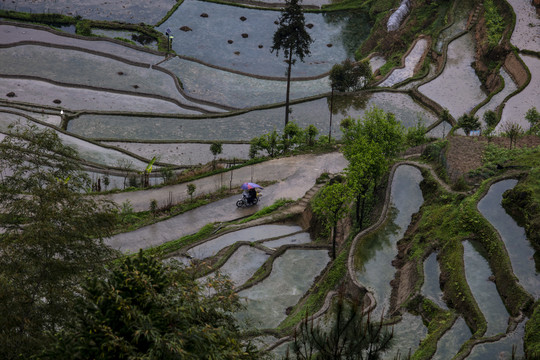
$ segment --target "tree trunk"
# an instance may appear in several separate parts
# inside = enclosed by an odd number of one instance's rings
[[[289,54],[288,65],[287,76],[287,80],[286,101],[286,107],[285,112],[286,110],[285,119],[285,127],[288,123],[289,119],[289,113],[290,85],[291,79],[292,59],[292,49],[290,49]]]
[[[333,106],[334,88],[335,87],[332,87],[331,94],[330,114],[329,129],[329,137],[328,141],[330,144],[331,140],[332,126]]]
[[[336,238],[337,226],[334,226],[332,230],[332,259],[335,260],[336,258]]]

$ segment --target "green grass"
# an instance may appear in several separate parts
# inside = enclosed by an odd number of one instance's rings
[[[202,228],[195,234],[187,235],[176,240],[171,241],[158,246],[154,247],[144,250],[145,253],[153,256],[162,257],[163,255],[171,253],[180,249],[188,245],[195,243],[208,237],[212,235],[217,229],[217,225],[213,223],[209,223]]]
[[[420,305],[420,313],[423,317],[424,321],[428,323],[428,332],[426,337],[421,341],[419,346],[411,358],[413,360],[419,360],[430,359],[435,354],[437,347],[437,343],[447,330],[451,328],[458,316],[456,313],[450,310],[443,310],[436,305],[430,300],[424,298]]]
[[[294,200],[282,198],[277,200],[271,205],[263,208],[252,215],[246,218],[240,220],[235,223],[240,224],[241,224],[249,222],[257,219],[267,215],[276,211],[283,207],[292,203],[294,203]]]

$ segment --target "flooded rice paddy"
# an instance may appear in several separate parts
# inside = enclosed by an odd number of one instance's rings
[[[356,275],[359,282],[373,292],[377,305],[375,314],[380,314],[384,309],[388,309],[389,299],[391,290],[390,283],[394,276],[395,270],[392,265],[392,261],[397,253],[396,242],[402,238],[411,220],[411,216],[418,211],[423,201],[423,197],[419,185],[422,178],[420,171],[416,168],[411,166],[399,166],[396,171],[392,183],[391,198],[392,208],[389,219],[382,229],[360,242],[356,251],[355,259]]]
[[[415,69],[419,62],[423,57],[428,47],[428,41],[424,38],[420,38],[414,45],[414,46],[409,53],[405,58],[403,68],[397,68],[378,86],[383,87],[391,87],[413,76]]]
[[[433,301],[437,305],[445,310],[447,308],[445,303],[443,299],[443,294],[440,287],[439,279],[440,273],[440,269],[437,260],[437,253],[431,253],[428,257],[424,262],[424,282],[422,286],[421,293],[426,297]]]
[[[285,77],[286,66],[281,52],[279,56],[270,52],[273,34],[278,26],[273,22],[278,19],[280,12],[271,10],[265,11],[194,0],[185,0],[176,12],[157,28],[164,33],[168,27],[173,31],[174,38],[172,47],[177,54],[194,58],[209,64],[252,74],[279,77]],[[332,66],[352,56],[355,50],[369,34],[370,26],[365,14],[357,11],[319,14],[313,13],[305,13],[305,22],[314,26],[307,31],[314,40],[310,47],[311,56],[304,59],[304,62],[297,61],[292,72],[292,77],[316,76],[329,71]],[[181,28],[188,30],[182,32]]]
[[[526,112],[533,107],[540,109],[540,104],[538,100],[540,97],[540,60],[539,58],[527,55],[520,55],[523,61],[531,73],[531,81],[522,91],[509,99],[504,107],[501,119],[496,128],[496,132],[502,132],[506,124],[511,123],[516,123],[521,126],[524,130],[529,128],[530,126],[529,122],[525,119]]]
[[[487,330],[484,336],[490,336],[506,332],[509,315],[499,295],[495,283],[489,279],[492,274],[487,261],[484,257],[485,251],[480,244],[470,241],[463,242],[464,250],[464,260],[466,279],[474,297],[481,311],[486,318],[487,324]]]
[[[93,138],[154,140],[210,140],[219,139],[223,141],[244,141],[281,128],[283,123],[284,106],[270,109],[254,110],[238,115],[224,117],[183,119],[177,118],[141,117],[114,115],[82,115],[68,123],[68,131]],[[335,97],[332,130],[333,137],[341,138],[341,132],[339,126],[341,120],[350,116],[356,118],[363,116],[365,110],[376,106],[396,115],[396,119],[406,127],[415,126],[420,118],[427,127],[437,120],[436,115],[426,111],[407,94],[391,92],[378,92],[364,96]],[[323,98],[292,105],[291,119],[303,128],[311,124],[315,125],[319,130],[321,134],[327,134],[329,126],[330,110],[329,98]]]
[[[23,113],[53,126],[60,126],[59,110],[101,112],[81,115],[69,122],[67,130],[82,137],[60,135],[64,141],[78,149],[85,160],[112,167],[120,160],[132,161],[137,168],[144,168],[148,162],[83,139],[90,138],[136,141],[107,143],[149,159],[156,155],[164,163],[192,165],[213,160],[208,143],[188,144],[158,143],[162,141],[239,141],[245,144],[224,144],[223,158],[248,158],[249,139],[282,127],[285,68],[283,57],[270,52],[271,38],[279,11],[251,9],[192,0],[186,0],[158,30],[173,29],[173,50],[185,58],[175,57],[164,62],[166,55],[127,46],[102,38],[89,40],[49,30],[0,23],[0,44],[12,46],[0,49],[0,88],[1,110],[13,110],[11,104],[29,103],[37,112],[19,110]],[[312,55],[293,67],[292,99],[321,97],[292,105],[292,119],[303,127],[314,123],[324,135],[328,131],[330,87],[326,73],[334,64],[351,57],[370,31],[370,25],[363,14],[354,12],[306,15],[306,23],[314,25],[309,31],[315,41],[311,48]],[[409,166],[399,166],[393,184],[391,218],[384,228],[361,243],[356,256],[356,276],[374,293],[377,303],[376,314],[388,308],[391,281],[395,270],[390,263],[397,252],[396,245],[423,200],[419,189],[420,171]],[[239,293],[247,307],[238,318],[260,328],[275,328],[286,316],[287,309],[297,303],[330,260],[327,250],[301,249],[294,247],[275,259],[269,278]],[[442,32],[434,48],[440,52],[449,40],[447,62],[441,75],[436,77],[434,63],[430,67],[430,81],[418,88],[422,93],[449,110],[456,119],[487,98],[470,64],[474,59],[474,45],[470,33],[454,38],[465,31],[469,12],[475,6],[473,1],[460,0],[456,7],[454,24]],[[279,246],[310,243],[312,239],[298,226],[269,225],[224,235],[187,250],[193,258],[204,259],[239,241],[256,242],[267,248],[266,252],[250,245],[240,245],[219,270],[230,277],[236,286],[244,285]],[[161,0],[151,5],[124,0],[93,8],[94,1],[23,1],[0,1],[0,9],[36,12],[56,12],[94,19],[157,23],[174,4],[174,0]],[[514,180],[495,183],[477,207],[501,235],[521,285],[537,299],[540,295],[540,282],[534,266],[533,252],[523,232],[499,205],[502,191],[515,185]],[[332,134],[340,138],[339,122],[348,116],[359,117],[373,105],[390,112],[406,127],[414,126],[420,117],[428,127],[437,120],[436,115],[414,101],[407,93],[377,92],[363,96],[336,96]],[[479,248],[466,240],[464,258],[467,281],[488,323],[487,336],[505,332],[509,317],[490,278],[491,272]],[[540,61],[537,57],[520,54],[532,75],[531,84],[505,104],[500,125],[513,121],[529,128],[523,116],[539,97]],[[516,0],[509,0],[518,18],[511,41],[517,48],[538,51],[538,22],[530,5]],[[406,313],[395,326],[396,347],[402,355],[415,350],[428,331],[419,317]],[[468,359],[508,358],[512,345],[517,345],[517,355],[522,354],[523,323],[499,341],[475,345]],[[439,340],[434,359],[450,359],[472,334],[460,316],[451,329]],[[436,255],[432,254],[425,260],[422,293],[444,309]],[[394,70],[382,86],[392,86],[409,77],[427,45],[421,39],[405,59],[406,68]],[[481,117],[488,110],[494,110],[517,88],[505,70],[500,70],[506,86],[475,114]],[[203,112],[224,112],[223,107],[245,109],[262,105],[271,106],[221,118],[206,117]],[[445,123],[432,130],[429,135],[444,137],[452,127]],[[150,232],[152,239],[177,238],[172,224],[168,234]],[[95,33],[112,37],[131,38],[129,33],[104,33],[94,29]],[[7,122],[21,117],[3,112],[2,132]],[[386,63],[382,57],[373,57],[370,61],[374,69]],[[142,117],[115,113],[125,111],[150,113]],[[123,177],[110,176],[115,187],[122,187]],[[305,0],[304,5],[322,6],[324,0]],[[425,80],[419,80],[401,88],[410,89]],[[20,41],[34,41],[32,45],[20,45]],[[158,114],[175,114],[170,119]],[[202,216],[194,213],[193,222]],[[180,30],[185,25],[192,30]],[[159,140],[151,144],[144,140]],[[94,179],[103,175],[91,174]]]
[[[449,110],[450,114],[457,119],[458,117],[471,110],[478,104],[488,96],[481,90],[481,83],[470,64],[474,61],[474,44],[472,35],[468,33],[451,42],[448,49],[446,66],[440,76],[418,88],[420,92]]]
[[[500,235],[504,243],[510,259],[514,273],[519,280],[519,283],[532,295],[537,299],[540,297],[540,274],[536,271],[535,262],[533,258],[534,250],[526,237],[524,229],[516,224],[516,223],[506,212],[501,204],[503,193],[507,190],[511,189],[517,184],[517,180],[503,180],[492,185],[487,193],[478,204],[478,209],[487,220],[493,225]]]

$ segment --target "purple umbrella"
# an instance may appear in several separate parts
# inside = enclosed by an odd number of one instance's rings
[[[262,186],[259,185],[255,183],[248,182],[241,184],[241,189],[246,190],[252,189],[255,188],[261,188],[262,190]]]

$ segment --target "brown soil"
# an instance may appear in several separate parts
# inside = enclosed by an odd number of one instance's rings
[[[482,136],[478,137],[456,136],[448,137],[449,144],[446,156],[447,162],[447,172],[452,182],[454,182],[460,177],[470,171],[481,167],[482,163],[482,155],[485,148],[488,143],[488,139]],[[517,147],[531,147],[540,146],[540,137],[528,135],[517,139]],[[509,148],[509,138],[495,137],[491,139],[491,143],[503,147]]]
[[[504,62],[504,66],[518,86],[519,87],[523,86],[526,82],[528,78],[527,72],[523,65],[513,53],[509,53]]]

